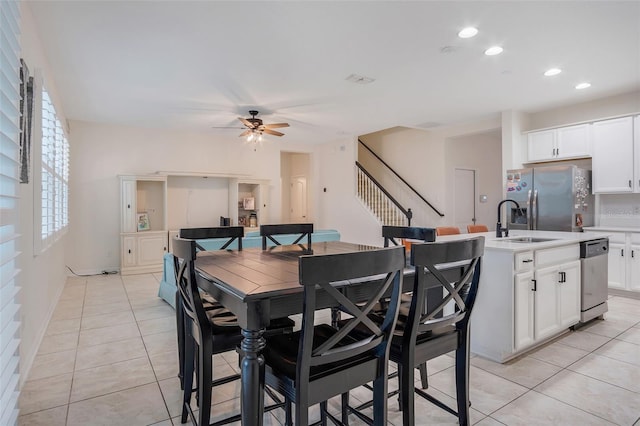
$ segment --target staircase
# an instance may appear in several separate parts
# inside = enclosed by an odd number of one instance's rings
[[[410,226],[411,216],[412,216],[411,209],[406,210],[399,205],[365,170],[358,165],[357,174],[357,196],[365,206],[369,208],[373,215],[377,218],[381,225],[400,226]]]

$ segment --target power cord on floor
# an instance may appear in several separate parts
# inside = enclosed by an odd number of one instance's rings
[[[102,272],[94,274],[78,274],[74,271],[67,265],[65,265],[66,267],[73,275],[81,277],[86,276],[91,276],[106,275],[117,274],[118,272],[117,270],[113,271],[111,271],[103,270]]]

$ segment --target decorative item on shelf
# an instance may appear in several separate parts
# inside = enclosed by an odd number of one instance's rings
[[[257,215],[255,211],[253,211],[250,213],[249,220],[249,226],[252,227],[257,227]]]
[[[243,209],[247,210],[251,210],[255,209],[255,198],[253,197],[248,197],[243,199]]]
[[[242,216],[238,217],[238,225],[241,226],[246,226],[247,222],[247,217],[245,216]]]
[[[148,215],[145,211],[141,213],[137,213],[137,230],[140,231],[145,231],[150,230],[150,224]]]

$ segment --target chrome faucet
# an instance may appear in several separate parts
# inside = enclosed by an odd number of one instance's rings
[[[506,199],[499,202],[497,210],[496,238],[501,238],[504,230],[504,237],[508,237],[508,231],[509,233],[508,225],[508,221],[503,229],[501,219],[501,208],[503,204],[507,202],[511,202],[515,204],[521,215],[522,211],[519,205],[515,200],[510,199]]]

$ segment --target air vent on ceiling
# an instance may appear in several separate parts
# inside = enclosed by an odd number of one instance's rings
[[[368,77],[355,74],[351,74],[345,79],[348,81],[358,84],[367,84],[372,83],[376,79]]]

